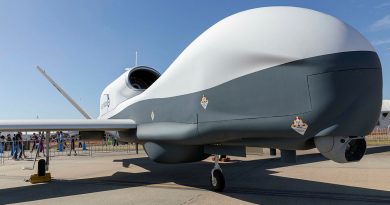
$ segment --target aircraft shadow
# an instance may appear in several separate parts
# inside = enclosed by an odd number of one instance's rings
[[[277,172],[269,170],[276,168],[293,165],[282,163],[279,158],[268,158],[249,161],[240,161],[232,163],[221,164],[226,180],[227,186],[224,192],[220,194],[248,202],[259,204],[314,204],[350,204],[375,204],[379,203],[390,204],[390,192],[378,190],[297,179],[276,176]],[[171,182],[188,187],[188,189],[194,189],[209,190],[209,175],[214,163],[204,161],[195,163],[172,165],[158,164],[153,162],[146,158],[134,158],[113,161],[121,163],[125,166],[138,166],[150,171],[147,172],[137,173],[118,172],[111,176],[100,177],[96,178],[73,180],[54,180],[52,183],[4,189],[0,189],[0,204],[16,203],[91,193],[143,186],[151,184],[154,185]],[[327,160],[319,154],[298,155],[296,165],[317,162]],[[390,146],[370,148],[366,154],[372,154],[390,151]]]

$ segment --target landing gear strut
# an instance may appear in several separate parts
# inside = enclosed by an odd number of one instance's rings
[[[215,155],[215,163],[214,167],[211,172],[211,175],[210,180],[211,186],[213,190],[214,191],[218,192],[222,192],[224,190],[225,186],[225,180],[223,175],[222,170],[218,164],[220,156],[219,155]]]

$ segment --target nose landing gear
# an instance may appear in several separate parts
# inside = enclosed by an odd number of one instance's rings
[[[223,175],[222,170],[218,164],[220,156],[219,155],[215,155],[215,163],[214,167],[211,172],[210,182],[211,184],[212,190],[217,192],[221,192],[224,190],[225,186],[225,180]]]

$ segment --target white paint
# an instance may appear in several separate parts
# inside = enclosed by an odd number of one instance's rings
[[[145,91],[132,89],[127,82],[128,74],[132,70],[128,70],[105,89],[101,97],[101,119],[107,119],[122,111],[133,103],[148,99],[170,97],[193,93],[217,86],[228,81],[268,68],[297,60],[328,54],[352,51],[375,51],[369,42],[358,32],[348,25],[331,16],[313,10],[291,7],[266,7],[246,11],[227,17],[210,28],[192,42],[155,83]],[[135,129],[137,124],[132,120],[97,120],[88,119],[84,120],[35,120],[13,121],[0,121],[0,130],[27,131],[67,130],[112,131]],[[304,130],[295,130],[303,135],[306,130],[307,125],[297,127]],[[208,102],[201,105],[206,109]],[[153,111],[150,118],[155,119]]]
[[[376,125],[376,128],[385,128],[387,127],[389,131],[390,125],[390,100],[383,100],[382,103],[381,113],[380,113],[378,121],[379,124]]]
[[[71,120],[0,120],[0,130],[5,131],[36,131],[59,130],[66,130],[70,131],[74,130],[79,131],[112,131],[135,129],[137,124],[132,120],[128,119],[114,119],[106,120],[84,119],[73,119]]]
[[[100,115],[104,115],[104,114],[114,110],[118,105],[127,100],[142,93],[145,90],[141,89],[133,89],[131,86],[129,80],[128,82],[128,77],[129,73],[134,69],[132,68],[128,68],[123,74],[110,84],[104,89],[101,95],[100,102]]]
[[[381,111],[384,112],[390,112],[390,100],[383,100],[382,103],[382,107]]]
[[[154,120],[155,116],[154,111],[151,112],[151,116],[152,122]]]
[[[123,102],[115,110],[100,117],[108,118],[113,116],[132,104],[147,99],[164,98],[188,94],[211,88],[240,77],[275,66],[302,59],[328,54],[351,51],[375,51],[370,43],[355,29],[332,16],[308,9],[293,7],[263,7],[238,13],[222,20],[207,30],[190,44],[155,83],[141,94]]]

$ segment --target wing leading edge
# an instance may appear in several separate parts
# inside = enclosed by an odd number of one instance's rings
[[[127,130],[136,129],[136,124],[133,120],[127,119],[107,119],[103,120],[93,119],[73,119],[71,120],[0,120],[0,131],[49,131],[53,130],[80,131],[123,131]]]

